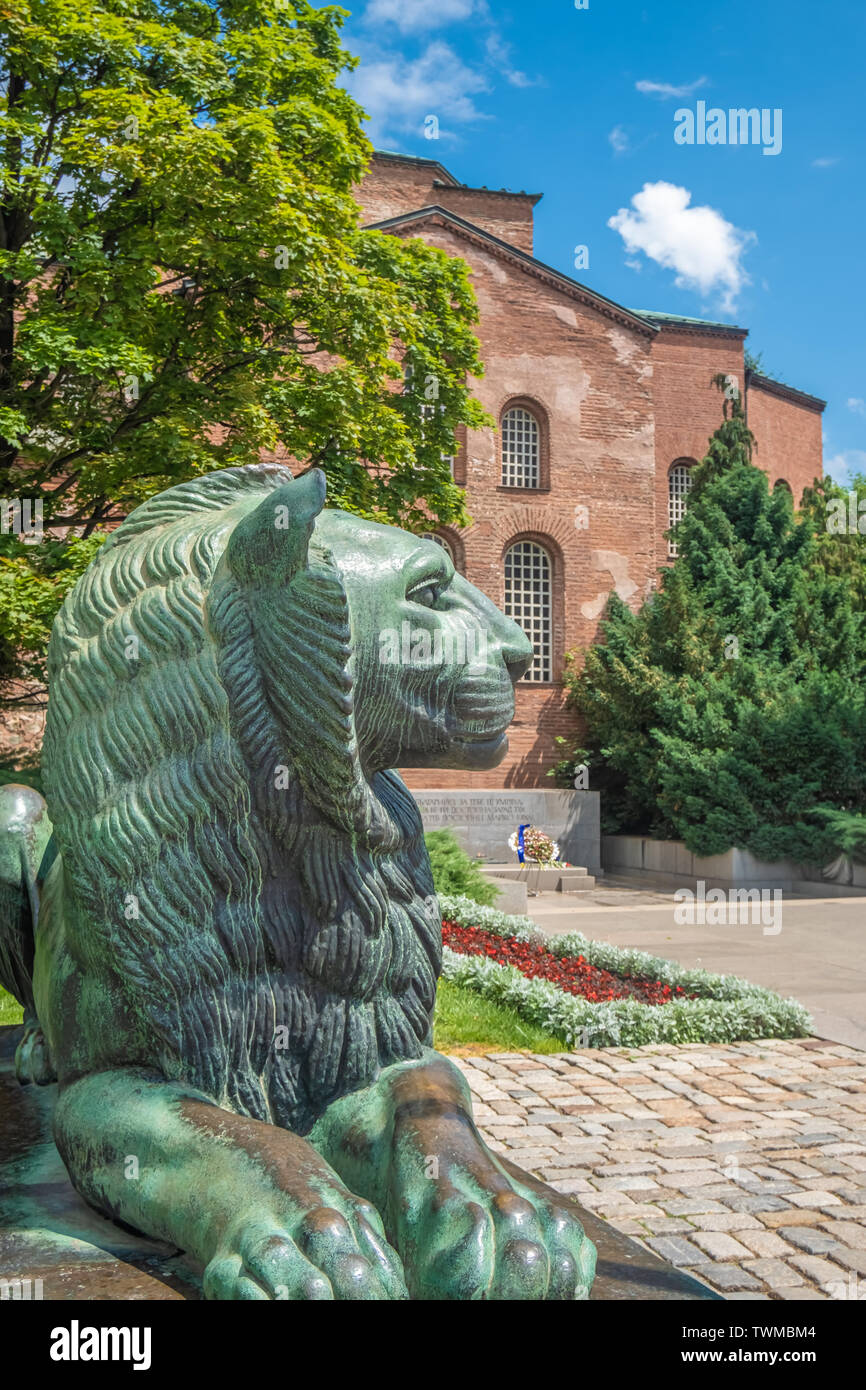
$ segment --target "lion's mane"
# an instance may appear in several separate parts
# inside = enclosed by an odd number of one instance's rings
[[[373,1081],[380,1066],[417,1055],[428,1042],[441,950],[440,923],[417,808],[396,773],[363,776],[354,733],[352,630],[346,595],[334,559],[313,535],[307,561],[285,586],[263,599],[231,573],[224,554],[234,529],[270,492],[291,482],[291,474],[273,465],[226,470],[173,488],[140,506],[115,532],[68,597],[54,625],[49,654],[50,698],[44,757],[49,806],[71,900],[69,943],[79,964],[118,979],[146,1051],[141,1060],[201,1088],[224,1106],[304,1132],[332,1098]]]

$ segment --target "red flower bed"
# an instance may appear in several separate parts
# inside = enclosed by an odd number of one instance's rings
[[[688,998],[681,986],[672,986],[627,976],[616,976],[605,970],[590,964],[581,956],[566,958],[557,957],[540,945],[520,941],[512,937],[505,938],[477,927],[464,927],[446,919],[443,923],[443,942],[457,953],[471,955],[482,955],[501,964],[515,966],[528,978],[545,978],[565,991],[594,1002],[633,998],[647,1004],[662,1005],[678,998]]]

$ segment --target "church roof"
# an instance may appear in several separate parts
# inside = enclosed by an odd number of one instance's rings
[[[827,405],[826,401],[757,372],[750,370],[747,374],[747,382],[750,387],[756,387],[784,399],[788,399],[799,405],[803,405],[819,412],[823,412]]]
[[[636,314],[654,324],[661,325],[681,326],[685,328],[692,327],[696,329],[711,331],[716,330],[725,334],[745,338],[748,334],[749,330],[729,323],[656,311],[634,310]]]
[[[704,335],[745,339],[750,330],[728,323],[655,311],[629,309],[609,299],[448,209],[433,204],[366,225],[369,230],[395,231],[425,222],[433,221],[451,226],[458,234],[521,267],[529,273],[616,321],[653,335],[666,325]],[[812,409],[823,411],[826,401],[755,372],[748,371],[749,384]],[[376,151],[377,155],[435,166],[457,187],[463,187],[437,161]]]
[[[425,222],[433,221],[452,227],[456,232],[502,258],[516,264],[529,273],[611,318],[650,336],[659,331],[648,319],[595,292],[584,285],[448,209],[434,204],[367,225],[368,230],[395,231]]]
[[[387,161],[408,164],[415,166],[428,167],[432,170],[436,170],[443,182],[455,187],[463,187],[458,179],[454,176],[437,160],[419,156],[407,155],[385,150],[375,149],[373,158]]]
[[[437,183],[471,192],[481,192],[499,196],[528,199],[535,205],[544,195],[506,189],[493,189],[486,186],[473,186],[460,181],[437,160],[419,156],[407,155],[395,152],[377,149],[374,152],[374,159],[407,164],[415,166],[428,167],[438,175],[434,180],[434,187]]]

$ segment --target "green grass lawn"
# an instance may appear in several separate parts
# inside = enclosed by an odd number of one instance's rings
[[[475,1053],[490,1051],[529,1051],[537,1053],[554,1053],[568,1050],[565,1041],[522,1019],[516,1011],[488,1000],[472,991],[441,979],[438,986],[434,1026],[434,1046],[442,1052]]]
[[[18,783],[34,787],[41,792],[42,788],[41,779],[38,769],[13,771],[5,767],[0,767],[0,786],[10,783]],[[13,997],[0,986],[0,1026],[17,1024],[22,1021],[23,1013],[21,1007]]]
[[[567,1050],[563,1040],[523,1020],[515,1011],[496,1004],[468,990],[442,980],[438,986],[434,1028],[435,1047],[444,1052],[525,1051],[552,1053]],[[21,1023],[22,1007],[0,987],[0,1026]]]
[[[13,997],[0,986],[0,1025],[7,1025],[21,1023],[23,1015],[21,1007]]]
[[[14,998],[0,986],[0,1026],[21,1023],[23,1014],[21,1007]],[[20,771],[12,771],[8,768],[0,767],[0,786],[10,783],[19,783],[32,786],[41,791],[41,781],[38,770]]]

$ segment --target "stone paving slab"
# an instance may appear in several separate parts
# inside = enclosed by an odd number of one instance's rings
[[[456,1058],[475,1094],[478,1123],[494,1150],[578,1200],[585,1209],[728,1297],[779,1299],[866,1299],[866,1052],[841,1044],[807,1039],[718,1045],[665,1045],[532,1056],[508,1052]]]

